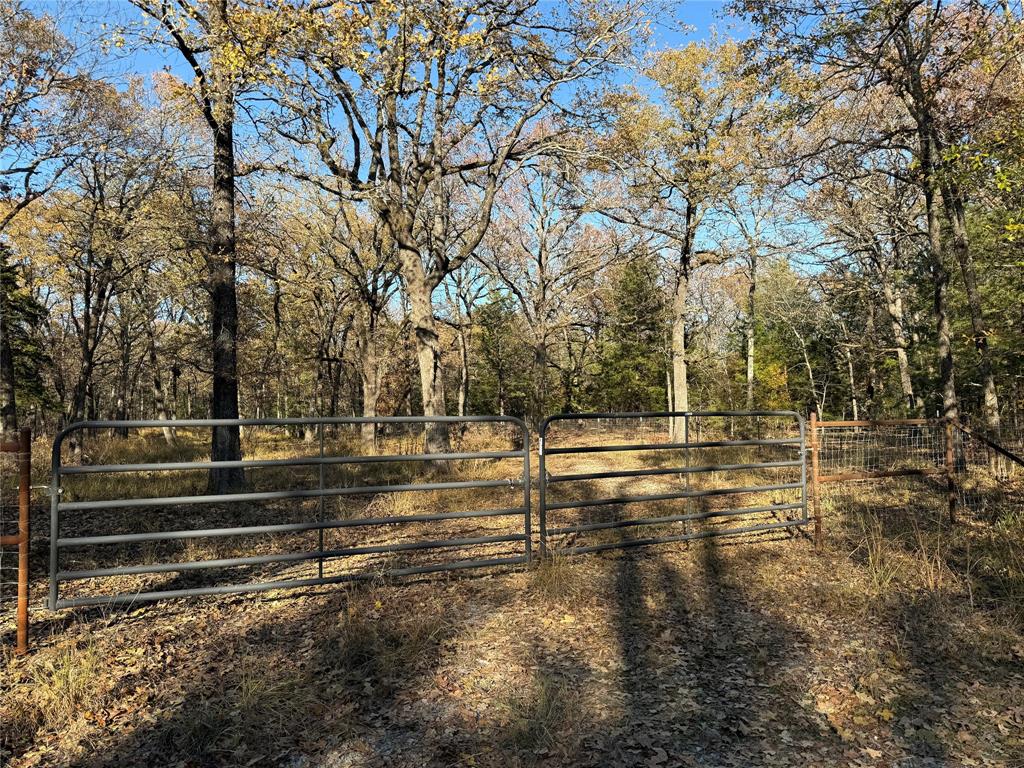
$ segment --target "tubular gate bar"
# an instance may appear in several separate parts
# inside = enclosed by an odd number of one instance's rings
[[[548,417],[542,422],[539,433],[539,522],[541,555],[547,552],[549,536],[642,526],[733,517],[752,514],[799,510],[802,514],[795,519],[764,522],[719,530],[688,532],[678,535],[635,539],[561,549],[560,553],[573,554],[659,543],[674,542],[802,526],[808,524],[805,420],[795,411],[760,411],[727,411],[560,414]],[[799,490],[799,501],[640,518],[581,523],[548,528],[548,511],[588,508],[598,506],[782,491]],[[556,421],[605,420],[682,419],[684,442],[612,444],[608,445],[552,446],[547,436],[549,427]],[[651,451],[658,450],[684,450],[687,466],[666,468],[661,467],[553,475],[547,474],[547,457],[556,455]],[[686,489],[652,494],[618,495],[551,503],[548,499],[548,485],[618,478],[632,478],[675,475],[687,480]],[[689,441],[689,421],[700,417],[709,418],[779,417],[792,419],[798,429],[798,437]],[[792,482],[704,489],[689,489],[690,476],[711,473],[724,473],[786,467],[799,467],[799,480]],[[799,451],[794,458],[775,461],[689,465],[691,451],[700,449],[761,446],[789,446]]]
[[[50,579],[48,605],[51,610],[87,605],[137,603],[175,597],[253,592],[331,584],[383,575],[396,576],[525,563],[531,561],[529,431],[524,421],[511,417],[483,416],[447,417],[356,417],[95,421],[76,423],[61,431],[54,440],[52,459]],[[62,466],[60,449],[68,435],[85,430],[111,429],[223,427],[317,426],[320,434],[319,455],[282,459],[271,459]],[[222,468],[287,467],[292,466],[319,466],[319,488],[146,498],[125,498],[102,501],[61,501],[63,476],[136,472],[170,472]],[[63,536],[60,529],[66,512],[308,498],[320,500],[318,519],[299,522],[84,536]],[[330,456],[324,453],[324,426],[359,424],[402,424],[506,423],[517,429],[522,442],[517,450],[379,455]],[[161,541],[200,539],[256,534],[292,533],[318,531],[319,546],[313,550],[183,562],[149,563],[67,571],[60,569],[61,555],[66,549]],[[323,520],[325,497],[478,488],[517,488],[523,489],[521,507]],[[317,561],[319,576],[108,595],[92,595],[62,600],[59,591],[63,582],[138,574],[175,573],[205,569]],[[522,468],[519,478],[338,487],[326,487],[324,470],[327,465],[380,464],[403,462],[441,462],[466,459],[520,459]],[[427,539],[377,545],[324,549],[323,531],[351,527],[517,516],[522,518],[522,533],[443,539]],[[381,554],[445,548],[456,549],[503,542],[523,542],[523,553],[517,556],[452,561],[420,566],[394,568],[383,573],[351,573],[324,576],[324,561],[364,554]]]

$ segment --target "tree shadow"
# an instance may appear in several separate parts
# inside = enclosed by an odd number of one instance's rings
[[[169,697],[173,704],[151,720],[142,722],[102,753],[82,757],[74,767],[177,764],[200,766],[288,764],[295,755],[313,754],[354,741],[353,755],[362,754],[368,765],[383,765],[391,749],[400,747],[404,738],[422,739],[414,724],[402,723],[402,694],[434,674],[448,644],[473,621],[473,612],[457,601],[437,601],[429,611],[381,602],[391,597],[414,594],[408,585],[384,590],[369,585],[349,587],[311,601],[286,605],[235,636],[228,630],[215,633],[215,637],[189,638],[200,646],[202,659],[192,657],[178,682],[180,693]],[[149,682],[146,674],[122,682],[123,686]],[[398,621],[380,621],[384,611],[399,613]]]
[[[889,638],[894,660],[889,666],[897,670],[899,694],[888,704],[894,736],[902,740],[913,758],[953,764],[976,737],[977,723],[961,713],[981,707],[980,691],[986,687],[1012,689],[1019,681],[1019,663],[992,642],[1002,633],[1018,627],[999,606],[1000,589],[1005,587],[1000,574],[978,568],[978,563],[1005,563],[1005,553],[997,552],[989,535],[977,541],[968,521],[949,522],[945,505],[945,488],[936,486],[934,494],[925,496],[912,487],[907,504],[880,505],[843,490],[834,495],[836,506],[846,512],[836,520],[838,530],[832,534],[838,550],[870,574],[888,568],[896,575],[880,587],[870,603],[871,616]]]
[[[616,617],[623,668],[622,683],[628,700],[627,729],[639,727],[646,736],[611,745],[607,758],[620,765],[650,765],[662,762],[704,765],[758,765],[766,743],[814,740],[819,748],[839,746],[838,738],[822,734],[816,721],[797,705],[794,691],[785,688],[785,674],[802,663],[799,649],[808,642],[801,632],[762,611],[745,598],[742,586],[725,582],[731,568],[720,552],[721,539],[711,537],[694,541],[694,565],[686,572],[666,557],[664,549],[644,548],[621,555],[616,562],[618,607]]]

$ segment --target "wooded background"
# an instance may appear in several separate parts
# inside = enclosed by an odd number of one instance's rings
[[[539,418],[560,411],[788,407],[835,417],[958,416],[992,433],[1020,433],[1024,360],[1024,33],[1020,3],[936,0],[855,2],[736,0],[723,10],[746,30],[741,40],[715,34],[673,46],[656,44],[652,32],[674,9],[643,2],[280,2],[276,0],[140,0],[111,6],[102,24],[82,6],[43,6],[0,0],[0,250],[3,285],[0,406],[6,431],[23,422],[44,433],[80,419],[494,413]],[[161,50],[192,74],[129,72],[142,53]],[[217,429],[213,458],[238,456],[238,429]],[[224,469],[213,481],[221,489],[239,483],[238,471]],[[428,450],[444,449],[446,431],[428,433]]]

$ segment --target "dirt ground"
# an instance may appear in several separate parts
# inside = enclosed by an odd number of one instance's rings
[[[33,613],[34,652],[25,657],[3,656],[0,677],[1,762],[7,766],[286,766],[290,768],[396,766],[1024,766],[1024,598],[1020,515],[997,521],[966,516],[952,528],[944,517],[943,493],[878,484],[848,487],[826,499],[826,547],[818,554],[804,530],[704,540],[553,559],[539,566],[284,592],[168,601],[132,609],[102,608]]]

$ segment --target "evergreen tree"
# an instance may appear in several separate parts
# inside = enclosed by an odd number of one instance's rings
[[[21,409],[28,405],[43,406],[52,404],[45,385],[42,373],[49,359],[41,343],[38,331],[46,316],[46,310],[28,291],[19,286],[17,265],[12,263],[10,247],[0,243],[0,320],[6,328],[2,341],[4,345],[3,356],[9,356],[13,367],[16,399]]]
[[[664,294],[659,284],[657,265],[651,256],[643,256],[626,263],[611,281],[609,322],[598,354],[597,373],[592,379],[591,399],[596,409],[612,411],[639,411],[660,410],[666,408],[666,368],[667,308]]]

